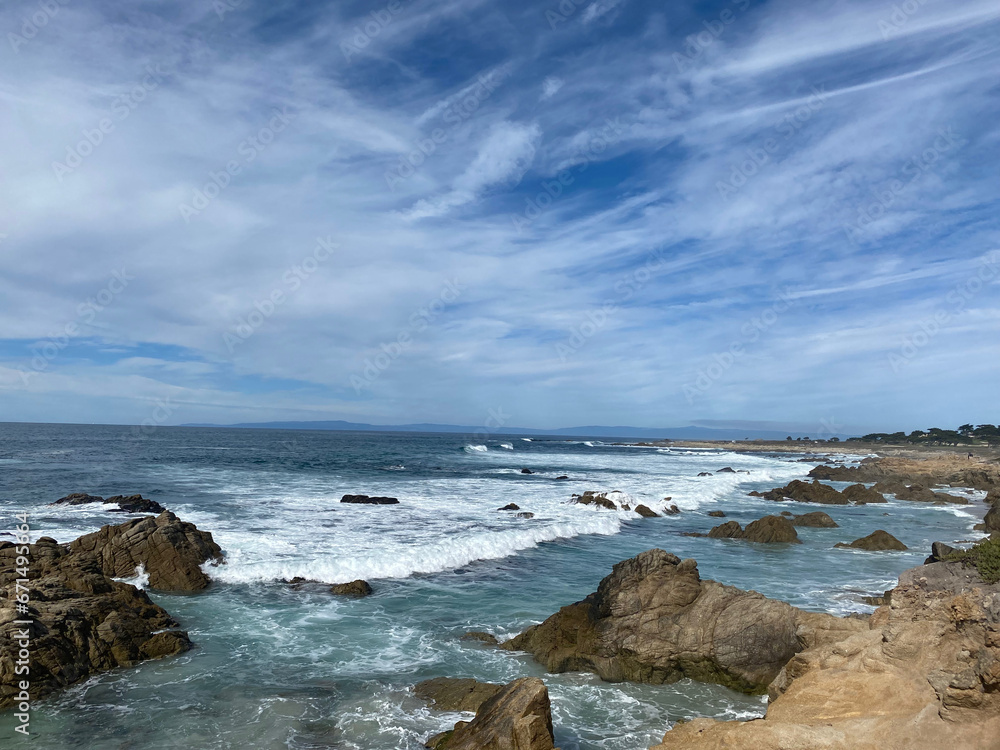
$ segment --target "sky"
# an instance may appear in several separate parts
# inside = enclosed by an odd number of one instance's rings
[[[779,424],[813,433],[908,429],[998,421],[996,391],[1000,366],[1000,7],[995,0],[641,2],[637,0],[534,2],[479,0],[335,2],[11,0],[0,11],[0,421],[173,424],[342,419],[378,423],[430,422],[546,428],[590,424],[645,426]]]

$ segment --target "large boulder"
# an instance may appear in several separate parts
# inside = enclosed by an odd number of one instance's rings
[[[695,560],[683,560],[660,549],[649,550],[616,565],[594,593],[578,603],[568,605],[539,625],[533,626],[500,647],[510,650],[529,651],[549,672],[590,671],[609,681],[671,683],[686,677],[728,686],[749,693],[762,693],[793,654],[836,633],[849,632],[862,627],[859,621],[806,612],[764,596],[700,578]]]
[[[15,657],[21,647],[18,641],[22,635],[30,635],[30,698],[37,700],[95,674],[186,651],[192,646],[187,633],[178,629],[178,624],[140,589],[128,584],[112,580],[92,553],[43,537],[29,547],[28,586],[30,598],[26,611],[15,610],[15,589],[19,578],[18,547],[8,542],[0,543],[0,709],[13,706],[18,690],[18,683],[26,677],[16,675]],[[29,626],[16,625],[15,620],[32,620]]]
[[[904,551],[908,549],[903,543],[887,532],[883,530],[876,530],[868,536],[858,539],[848,544],[844,543],[838,543],[834,547],[865,550],[870,551]]]
[[[862,629],[837,642],[830,641],[805,650],[793,657],[770,686],[766,718],[747,722],[700,719],[676,725],[653,750],[720,750],[740,747],[761,750],[933,750],[948,748],[1000,749],[1000,595],[1000,585],[986,583],[975,570],[954,562],[940,562],[903,572],[889,602],[875,611]]]
[[[521,678],[504,686],[493,696],[481,703],[472,722],[457,722],[454,730],[432,737],[427,741],[426,746],[435,750],[555,750],[549,696],[544,683],[536,678]]]
[[[835,489],[816,480],[811,483],[800,480],[793,480],[784,487],[771,490],[763,493],[754,491],[748,494],[775,501],[791,500],[802,502],[846,505],[851,501]]]
[[[69,544],[70,551],[92,553],[106,575],[120,578],[134,576],[139,567],[144,568],[149,577],[149,586],[154,589],[173,590],[198,590],[207,587],[210,580],[200,567],[207,562],[218,564],[223,562],[222,550],[213,540],[211,533],[201,531],[193,524],[182,521],[168,510],[155,517],[139,518],[117,526],[104,526],[98,531],[81,537]]]
[[[781,516],[766,516],[750,523],[744,530],[737,521],[729,521],[713,528],[707,535],[711,538],[724,538],[737,539],[760,543],[801,543],[794,527],[789,520]]]
[[[856,504],[883,503],[888,502],[884,495],[872,488],[867,488],[864,484],[856,483],[845,488],[842,492],[843,495]]]

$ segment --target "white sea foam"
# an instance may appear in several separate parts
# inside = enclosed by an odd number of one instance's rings
[[[512,444],[508,443],[501,443],[500,447],[507,450],[514,450],[514,448]]]
[[[473,453],[480,452],[488,452],[488,447],[484,445],[466,445],[463,449],[467,452]]]
[[[149,576],[145,569],[144,565],[141,564],[136,567],[134,576],[119,578],[113,578],[112,580],[130,584],[140,589],[145,589],[149,582]]]

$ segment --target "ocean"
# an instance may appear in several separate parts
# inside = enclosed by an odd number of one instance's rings
[[[226,565],[208,569],[215,583],[199,594],[150,594],[187,629],[197,648],[183,655],[97,676],[34,705],[31,727],[36,748],[248,748],[420,750],[425,739],[469,715],[432,711],[411,692],[413,683],[435,676],[469,677],[497,683],[528,675],[543,677],[551,693],[557,746],[565,750],[637,750],[658,742],[672,721],[700,716],[739,720],[764,715],[767,700],[685,680],[668,686],[605,683],[588,674],[547,675],[529,657],[459,640],[467,630],[489,631],[504,640],[595,590],[613,564],[654,546],[698,561],[702,577],[761,592],[806,609],[842,614],[873,611],[860,598],[892,587],[899,572],[923,562],[932,542],[978,538],[972,527],[983,515],[982,493],[969,491],[970,507],[899,502],[857,507],[780,504],[746,495],[804,477],[812,466],[794,456],[627,446],[594,440],[422,434],[159,427],[147,433],[116,426],[0,424],[0,531],[12,529],[16,511],[28,510],[33,534],[66,541],[129,517],[97,506],[54,507],[47,504],[73,491],[109,495],[141,493],[212,534],[228,556]],[[717,509],[743,524],[772,512],[818,510],[832,514],[841,529],[799,529],[802,545],[765,545],[681,536],[722,522],[706,513]],[[655,519],[574,504],[569,497],[587,490],[616,491],[660,511],[667,496],[683,512]],[[365,578],[376,591],[370,598],[347,599],[281,582],[296,576],[333,583]],[[834,543],[862,537],[881,527],[905,542],[911,551],[878,553],[833,549]],[[342,494],[397,496],[399,505],[365,506],[339,503]],[[10,713],[0,716],[0,737],[16,737]],[[535,515],[530,519],[497,510],[510,502]]]

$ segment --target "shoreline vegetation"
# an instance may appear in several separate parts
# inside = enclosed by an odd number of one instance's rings
[[[756,453],[802,453],[814,464],[809,483],[797,480],[758,495],[783,506],[885,502],[885,495],[922,503],[979,503],[948,492],[951,486],[986,491],[987,512],[979,529],[991,536],[963,550],[937,542],[925,565],[902,572],[897,586],[875,600],[874,614],[842,617],[800,610],[787,603],[700,577],[696,561],[654,548],[617,564],[592,594],[504,643],[471,633],[482,647],[527,652],[549,672],[588,671],[605,680],[665,684],[688,678],[770,697],[765,718],[724,722],[705,717],[672,725],[654,750],[711,750],[734,747],[776,750],[787,748],[877,748],[1000,747],[1000,504],[1000,451],[992,444],[944,445],[879,441],[669,441],[632,445]],[[38,700],[98,673],[180,653],[195,646],[180,624],[126,578],[143,575],[150,589],[197,592],[211,585],[204,566],[226,563],[211,535],[137,495],[107,500],[77,492],[53,504],[104,502],[159,512],[105,527],[65,545],[45,536],[29,546],[29,585],[33,592],[27,615],[13,607],[21,547],[0,541],[0,623],[32,620],[31,700]],[[475,712],[474,718],[426,740],[434,750],[472,750],[483,746],[514,750],[554,750],[549,696],[542,680],[524,677],[506,685],[488,685],[444,674],[415,691],[436,709]],[[819,511],[799,515],[785,510],[747,525],[726,522],[702,537],[756,544],[785,544],[796,541],[795,524],[836,529],[834,521]],[[16,700],[14,650],[0,652],[0,709],[10,710]],[[899,549],[899,542],[886,530],[842,546],[875,551]],[[853,482],[843,492],[823,482]]]

